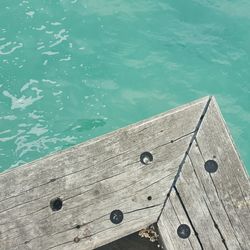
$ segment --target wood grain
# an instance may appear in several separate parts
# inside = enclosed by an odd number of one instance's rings
[[[175,176],[180,162],[190,142],[200,116],[208,100],[208,97],[202,99],[139,123],[78,145],[69,149],[0,174],[0,203],[0,249],[6,250],[29,249],[42,250],[53,249],[57,250],[76,249],[93,249],[132,233],[157,221],[167,194]],[[124,214],[124,219],[122,223],[117,225],[111,223],[109,219],[110,214],[113,209],[120,209]],[[143,165],[140,161],[140,154],[146,151],[152,152],[154,159],[150,165]],[[52,211],[49,205],[51,199],[60,197],[64,203],[62,209],[58,211]],[[148,201],[147,196],[152,196],[152,200]]]
[[[162,239],[167,249],[242,249],[246,250],[250,248],[250,219],[249,206],[250,184],[247,174],[234,146],[228,130],[214,98],[212,98],[208,108],[198,131],[190,148],[186,153],[186,157],[180,175],[171,192],[158,222],[159,229],[162,234]],[[180,223],[186,223],[192,228],[192,234],[188,239],[182,240],[178,237],[176,231]],[[209,160],[214,160],[218,165],[218,170],[213,173],[206,172],[205,163]],[[180,246],[180,240],[184,242]],[[199,242],[199,246],[195,245]],[[194,235],[196,236],[196,243]]]
[[[213,98],[201,128],[197,136],[197,147],[201,157],[199,157],[197,150],[191,155],[194,162],[197,167],[208,160],[213,159],[218,163],[218,171],[215,173],[204,175],[202,180],[207,181],[204,185],[207,189],[207,193],[210,197],[211,212],[218,222],[218,225],[223,236],[224,237],[229,249],[250,249],[250,183],[245,168],[240,160],[227,127],[221,114],[218,106],[214,98]]]
[[[50,250],[71,250],[94,249],[130,234],[153,223],[157,223],[163,242],[167,250],[178,249],[241,249],[250,250],[250,183],[246,172],[240,160],[217,104],[214,98],[206,97],[152,118],[105,135],[25,165],[0,174],[0,250]],[[125,215],[123,221],[117,225],[110,222],[110,213],[117,208]],[[191,235],[186,239],[181,239],[177,233],[177,228],[182,224],[187,224],[191,230]],[[62,210],[52,211],[49,201],[58,197],[63,201]],[[217,162],[218,170],[213,173],[207,172],[204,166],[209,159]],[[153,161],[147,165],[141,164],[140,157],[143,152],[150,152],[153,156]]]
[[[172,190],[164,209],[157,224],[161,236],[161,240],[166,250],[183,250],[196,249],[200,249],[200,245],[197,239],[190,223],[181,204],[181,203],[176,194],[175,190]],[[183,239],[178,236],[177,231],[178,227],[182,224],[188,225],[191,230],[191,235],[187,239]]]

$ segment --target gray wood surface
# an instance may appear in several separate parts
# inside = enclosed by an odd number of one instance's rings
[[[93,249],[130,234],[157,221],[160,214],[168,192],[178,171],[179,166],[192,139],[200,117],[209,101],[207,97],[202,99],[139,123],[78,145],[69,149],[0,174],[0,250],[30,249],[39,250]],[[110,214],[113,209],[120,209],[124,214],[124,219],[122,223],[117,225],[111,223],[109,219]],[[145,151],[152,152],[154,159],[148,166],[140,163],[140,154]],[[58,211],[52,211],[49,205],[51,199],[59,197],[63,200],[63,208]],[[177,206],[174,201],[172,206]],[[148,200],[149,195],[152,199]]]
[[[196,249],[200,249],[200,245],[196,238],[194,231],[193,231],[190,223],[176,194],[175,190],[172,190],[164,209],[158,222],[158,226],[161,237],[163,244],[167,250],[175,250]],[[181,239],[177,233],[177,229],[181,224],[185,224],[189,226],[191,230],[191,236],[187,239]]]
[[[7,250],[48,250],[94,249],[139,230],[157,221],[162,240],[167,250],[176,249],[250,249],[250,186],[248,176],[239,158],[215,99],[206,97],[168,112],[89,141],[25,165],[0,174],[0,250]],[[124,214],[124,220],[118,225],[113,224],[109,219],[111,211],[120,209]],[[182,223],[190,226],[191,234],[187,239],[181,239],[177,234],[177,229]],[[154,160],[148,165],[143,165],[140,161],[140,154],[146,151],[152,152]],[[62,210],[52,212],[49,201],[57,197],[63,200]],[[209,159],[218,163],[218,170],[214,173],[208,173],[203,166]]]
[[[210,198],[208,203],[211,207],[211,214],[212,212],[217,222],[221,232],[229,249],[238,249],[238,245],[242,249],[250,249],[250,183],[247,174],[237,153],[228,130],[214,98],[213,98],[201,128],[197,137],[197,142],[198,150],[203,160],[203,162],[213,158],[217,162],[219,167],[217,172],[213,174],[207,175],[202,179],[205,187],[207,188],[206,194]],[[194,153],[191,158],[198,161],[198,153]],[[209,183],[205,183],[205,178],[209,176]]]
[[[158,224],[166,249],[250,249],[250,215],[249,211],[250,191],[249,179],[236,151],[227,128],[214,98],[212,98],[204,118],[189,150],[179,177],[174,186],[159,219]],[[191,229],[191,236],[187,239],[181,239],[182,243],[178,240],[177,231],[178,226],[183,223],[188,224]],[[214,173],[209,173],[205,170],[204,165],[207,160],[213,160],[217,162],[218,166],[218,170]],[[200,246],[196,246],[198,242]]]

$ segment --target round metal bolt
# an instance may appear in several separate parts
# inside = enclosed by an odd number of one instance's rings
[[[62,199],[58,198],[54,198],[56,199],[52,199],[50,202],[50,206],[53,212],[54,211],[59,211],[62,207],[63,204]]]
[[[189,237],[191,233],[190,227],[189,226],[185,224],[182,224],[178,227],[177,232],[178,236],[183,239],[185,239]]]
[[[153,155],[149,152],[145,152],[141,154],[140,159],[141,163],[145,165],[147,165],[151,162],[153,161]]]
[[[110,215],[110,219],[113,224],[118,224],[122,222],[123,220],[123,212],[119,210],[116,210],[112,211]]]
[[[214,160],[209,160],[207,161],[206,161],[204,166],[206,171],[209,173],[215,173],[217,171],[218,167],[218,165],[216,161]]]

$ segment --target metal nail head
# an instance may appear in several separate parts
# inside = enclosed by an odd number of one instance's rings
[[[207,161],[206,161],[204,166],[206,171],[209,173],[215,173],[217,171],[218,167],[218,165],[216,161],[214,160],[209,160]]]
[[[182,224],[178,227],[177,232],[178,236],[183,239],[185,239],[189,237],[191,233],[190,227],[189,226],[185,224]]]
[[[113,210],[110,215],[110,219],[113,224],[118,224],[122,222],[123,220],[123,212],[119,210]]]
[[[145,152],[141,154],[140,159],[141,163],[145,165],[147,165],[151,162],[153,161],[153,155],[149,152]]]

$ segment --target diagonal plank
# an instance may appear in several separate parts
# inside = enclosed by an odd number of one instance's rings
[[[250,249],[250,183],[246,172],[240,160],[225,123],[214,98],[213,98],[208,111],[201,128],[197,137],[197,144],[201,157],[202,155],[203,162],[212,159],[216,161],[218,165],[218,172],[209,175],[210,186],[214,188],[214,193],[218,202],[218,203],[210,201],[212,207],[212,211],[215,210],[214,215],[220,222],[219,227],[224,238],[229,248],[233,244],[232,239],[236,239],[241,249]],[[197,153],[191,158],[195,159],[199,159]],[[231,230],[233,231],[234,237],[227,232]],[[225,225],[227,220],[228,226]],[[224,217],[223,222],[221,219]],[[236,247],[231,249],[237,249]]]
[[[158,226],[167,249],[250,249],[250,231],[249,227],[250,223],[249,202],[250,189],[248,177],[235,149],[224,121],[214,98],[212,98],[199,130],[195,136],[194,141],[186,155],[185,162],[179,177],[169,196],[164,209],[158,222]],[[191,230],[191,236],[186,239],[180,239],[177,235],[177,228],[182,223],[187,224]],[[218,165],[218,170],[214,172],[207,172],[205,168],[210,160],[215,161]],[[198,247],[194,245],[194,236],[196,236],[197,242],[201,245]],[[172,216],[173,210],[176,212],[176,216]],[[182,219],[176,222],[176,217]],[[174,207],[170,204],[178,204]]]
[[[181,203],[176,194],[175,190],[172,191],[165,206],[157,225],[160,232],[161,237],[161,241],[164,243],[165,249],[170,250],[178,249],[179,250],[200,249],[200,244],[195,235],[195,233],[192,229],[189,219],[186,215]],[[188,225],[191,230],[191,234],[188,239],[182,239],[178,236],[177,232],[177,228],[183,224]]]
[[[199,178],[197,178],[196,172],[191,163],[189,159],[187,159],[184,166],[181,174],[179,178],[173,191],[171,192],[169,201],[166,203],[169,205],[168,203],[176,204],[174,210],[176,211],[177,217],[181,217],[186,218],[181,220],[171,228],[171,233],[168,235],[175,238],[170,240],[166,248],[169,249],[226,249],[221,237],[218,231],[214,225],[214,222],[207,207],[207,202],[204,196],[204,191],[201,183],[199,183]],[[191,231],[191,236],[187,240],[185,239],[178,238],[176,231],[179,225],[183,223],[189,225]],[[171,208],[166,207],[164,216],[170,221],[173,219],[172,215],[168,215]],[[164,223],[161,219],[159,223]],[[167,227],[165,224],[163,228]],[[176,244],[180,244],[177,247]],[[184,245],[188,244],[188,246]]]
[[[203,113],[208,101],[207,97],[202,99],[139,123],[92,140],[69,149],[0,174],[0,207],[0,250],[32,249],[41,250],[52,249],[56,250],[77,249],[93,249],[127,235],[155,222],[159,215],[168,192],[171,186],[179,165],[192,138],[201,114]],[[124,217],[123,221],[115,226],[110,220],[110,213],[116,209],[122,210]],[[140,155],[147,150],[153,155],[153,161],[146,166],[140,162]],[[61,199],[63,203],[60,211],[51,211],[50,201],[57,197]],[[149,195],[153,199],[148,199]]]

